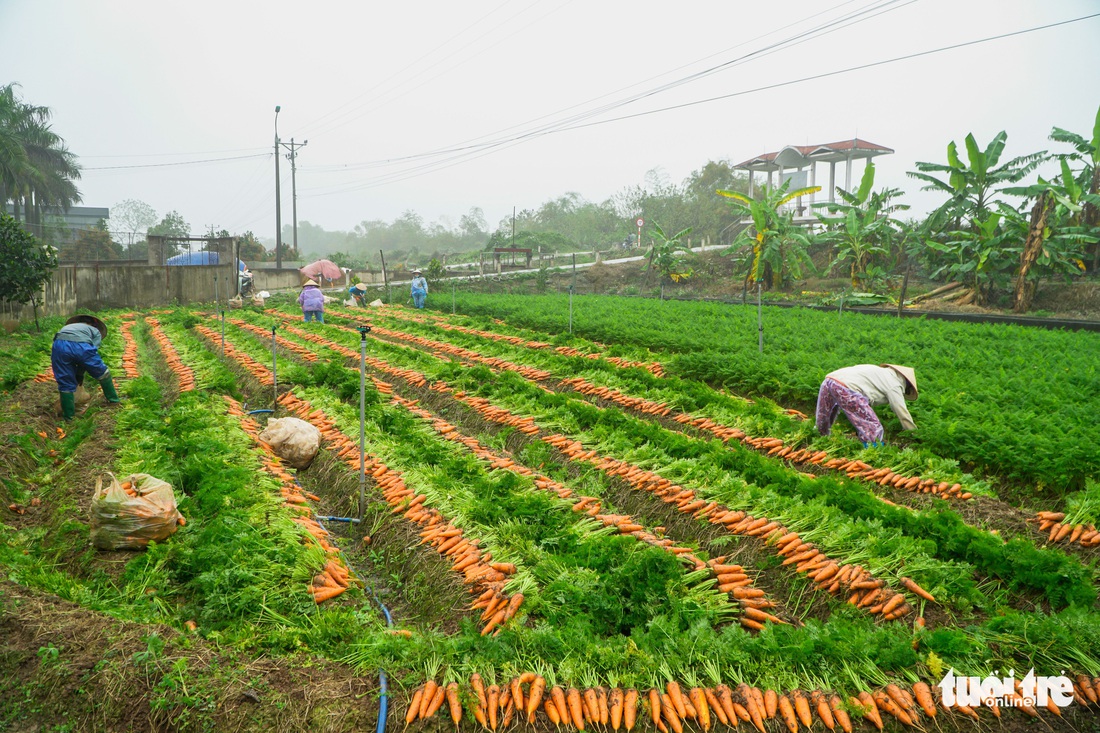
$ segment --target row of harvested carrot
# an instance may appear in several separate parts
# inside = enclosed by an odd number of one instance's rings
[[[38,383],[43,383],[56,380],[51,366],[46,371],[36,374],[31,381]]]
[[[435,416],[412,401],[395,396],[390,402],[404,407],[414,414],[426,420],[444,437],[461,443],[492,466],[532,476],[537,487],[553,491],[561,498],[572,498],[571,490],[505,457],[498,456],[484,448],[474,439],[459,433],[456,426]],[[666,548],[675,554],[690,553],[690,548],[669,547],[674,541],[659,538],[645,530],[627,515],[601,515],[599,500],[593,497],[583,497],[573,508],[578,511],[582,509],[606,525],[614,527],[624,534],[630,534],[647,543]],[[430,387],[435,391],[450,393],[497,422],[504,421],[526,432],[539,432],[530,418],[517,419],[505,410],[491,406],[487,400],[467,397],[464,393],[454,393],[445,383],[437,382]],[[723,591],[729,593],[734,587],[741,588],[752,584],[740,566],[721,565],[719,558],[714,567],[688,554],[683,557],[697,568],[710,568],[719,581]],[[762,610],[775,605],[760,597],[749,598],[745,595],[756,590],[751,588],[743,591],[738,599],[744,606],[753,609],[741,617],[744,626],[758,630],[762,621],[779,620]],[[419,385],[426,381],[422,374],[408,370],[397,370],[380,360],[376,360],[381,367]],[[301,336],[315,343],[339,350],[340,346],[312,333],[302,332]],[[374,378],[376,385],[387,387],[387,392],[393,392],[390,386]],[[292,333],[298,330],[287,326]]]
[[[706,732],[718,724],[735,728],[743,723],[765,733],[768,720],[779,720],[791,733],[814,727],[816,717],[827,730],[853,731],[852,712],[881,731],[885,726],[884,717],[892,718],[903,725],[921,727],[927,717],[935,721],[941,709],[980,719],[976,710],[963,705],[946,706],[938,690],[921,681],[913,684],[910,690],[893,683],[873,692],[863,691],[843,702],[838,694],[817,690],[794,690],[785,694],[746,685],[682,688],[674,680],[661,689],[586,688],[550,686],[542,676],[527,672],[502,685],[486,684],[477,673],[470,676],[468,691],[455,682],[439,685],[432,679],[414,691],[404,715],[405,724],[432,719],[446,702],[451,721],[457,728],[469,706],[479,726],[494,731],[508,729],[517,718],[533,725],[544,716],[553,726],[563,725],[584,731],[589,727],[633,730],[641,718],[663,733],[681,733],[689,721]],[[1096,704],[1094,682],[1079,674],[1075,694],[1084,705]],[[1039,712],[1016,694],[1012,700],[1022,713],[1039,718]],[[993,700],[986,705],[995,717],[1003,715]],[[1061,711],[1052,702],[1047,708],[1060,717]]]
[[[222,343],[220,334],[205,326],[198,324],[194,326],[194,330],[204,337],[215,346],[224,345],[224,353],[229,357],[234,360],[254,377],[261,385],[270,386],[274,384],[274,376],[269,368],[257,361],[247,354],[236,348],[227,340]]]
[[[778,438],[748,436],[742,430],[721,424],[704,417],[695,417],[669,408],[667,404],[630,396],[611,388],[594,385],[581,378],[567,378],[560,380],[582,394],[592,395],[646,414],[671,417],[677,422],[713,434],[726,442],[737,440],[770,456],[781,458],[794,463],[808,463],[847,473],[850,478],[869,480],[882,485],[915,492],[935,494],[943,498],[971,499],[973,494],[962,491],[961,485],[900,475],[887,468],[877,469],[862,461],[830,458],[827,452],[793,448]]]
[[[429,323],[444,330],[459,332],[534,350],[541,350],[551,348],[552,344],[545,342],[527,340],[520,337],[505,335],[450,323],[444,317],[438,316],[419,317],[409,314],[392,312],[384,314],[391,317],[421,323]],[[627,360],[621,357],[610,357],[600,353],[589,353],[570,346],[557,346],[552,349],[560,355],[571,357],[579,357],[596,360],[602,359],[622,368],[643,368],[658,377],[664,377],[664,372],[662,365],[656,362],[647,362]]]
[[[136,321],[130,320],[124,320],[120,328],[125,344],[122,359],[123,370],[126,377],[131,378],[136,378],[140,376],[140,372],[137,365],[138,351],[137,343],[133,336],[132,331]]]
[[[881,614],[886,621],[900,618],[911,610],[903,595],[890,592],[883,580],[875,578],[859,565],[848,564],[840,565],[826,556],[811,543],[803,542],[799,535],[777,522],[738,511],[729,511],[715,502],[698,498],[694,492],[658,475],[614,458],[599,456],[595,450],[585,450],[582,444],[565,436],[555,435],[542,438],[571,459],[590,463],[610,476],[620,477],[637,489],[652,493],[666,503],[674,505],[682,512],[723,527],[732,533],[758,537],[766,541],[784,560],[783,565],[794,565],[794,569],[815,581],[819,588],[835,595],[845,592],[850,593],[849,602],[874,614]],[[759,597],[753,592],[731,587],[730,591],[739,601]]]
[[[1039,511],[1035,518],[1030,518],[1026,521],[1038,524],[1039,532],[1049,532],[1048,541],[1054,543],[1066,541],[1072,544],[1077,543],[1085,547],[1091,547],[1100,546],[1100,533],[1094,525],[1079,523],[1075,524],[1063,523],[1066,514],[1058,512]]]
[[[425,420],[445,439],[460,443],[480,459],[488,462],[491,468],[508,471],[531,478],[537,488],[551,492],[563,499],[575,500],[571,510],[584,513],[605,525],[648,544],[659,547],[675,555],[696,569],[709,569],[718,581],[721,592],[730,593],[735,588],[751,587],[751,581],[740,565],[723,565],[720,558],[705,563],[694,555],[689,548],[676,547],[673,540],[659,537],[647,531],[629,515],[601,513],[602,505],[597,497],[577,497],[572,490],[556,481],[525,466],[516,463],[513,459],[499,455],[481,445],[475,438],[462,434],[456,426],[407,399],[396,397],[391,401],[406,408],[413,414]],[[743,624],[750,628],[760,628],[759,624],[746,622],[771,620],[775,617],[768,616],[757,620],[747,616],[742,617]],[[753,607],[758,610],[774,606],[771,602],[754,598]]]
[[[164,357],[165,361],[169,368],[177,377],[180,392],[184,392],[194,390],[196,385],[193,370],[182,363],[178,353],[169,339],[160,326],[159,321],[155,318],[148,318],[147,322],[150,328],[150,332],[160,348]]]
[[[467,539],[461,529],[454,526],[437,509],[424,507],[425,494],[416,495],[405,483],[401,474],[370,456],[362,456],[363,465],[382,492],[382,496],[393,508],[393,513],[404,515],[406,519],[421,526],[422,542],[430,545],[453,562],[452,570],[463,575],[473,594],[478,595],[471,607],[480,608],[492,606],[493,611],[483,632],[487,633],[514,615],[522,601],[522,593],[509,598],[502,593],[508,567],[492,563],[491,553],[480,551],[477,539]],[[280,396],[279,401],[288,411],[309,422],[320,430],[323,438],[338,458],[355,470],[359,469],[361,456],[358,445],[336,428],[335,422],[327,418],[321,410],[314,410],[309,403],[288,392]],[[508,604],[502,609],[495,608],[502,603]]]
[[[388,329],[381,326],[373,325],[372,333],[416,344],[437,352],[488,366],[492,368],[515,372],[529,379],[537,381],[546,379],[552,376],[547,371],[531,367],[516,364],[496,357],[486,357],[474,351],[445,342],[437,341],[416,335]]]
[[[318,356],[308,349],[295,342],[289,340],[275,334],[275,342],[308,362],[314,362],[318,360]],[[267,338],[271,335],[266,329],[239,319],[232,318],[228,319],[230,323],[242,329],[250,332],[262,338]]]
[[[312,512],[308,502],[321,500],[319,496],[302,492],[294,476],[287,471],[271,446],[260,438],[261,427],[255,420],[246,414],[240,404],[230,396],[222,396],[228,404],[228,414],[238,418],[242,429],[262,451],[261,462],[263,469],[280,481],[280,495],[289,510],[296,514],[291,520],[300,525],[319,545],[329,557],[322,568],[313,578],[308,590],[317,604],[338,596],[350,587],[352,581],[349,569],[343,561],[338,548],[330,542],[327,530],[310,516]]]

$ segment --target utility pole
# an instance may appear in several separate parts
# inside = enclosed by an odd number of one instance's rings
[[[286,157],[291,162],[292,170],[292,193],[293,247],[296,257],[298,251],[297,228],[296,201],[296,162],[297,150],[308,145],[308,139],[300,144],[296,144],[293,137],[289,144],[283,144],[283,147],[290,151]]]
[[[275,111],[275,135],[274,139],[275,155],[275,181],[276,215],[276,234],[275,238],[276,260],[276,264],[277,270],[281,268],[281,249],[280,245],[281,233],[281,206],[280,183],[279,161],[280,157],[280,142],[278,134],[277,121],[281,107],[276,104]]]

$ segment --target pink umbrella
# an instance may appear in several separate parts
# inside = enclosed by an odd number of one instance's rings
[[[338,280],[344,277],[344,273],[339,266],[327,259],[322,259],[300,268],[300,272],[305,276],[316,280],[320,282],[322,278],[331,282]]]

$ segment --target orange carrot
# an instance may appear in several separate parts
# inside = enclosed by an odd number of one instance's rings
[[[598,700],[595,689],[591,688],[586,688],[582,695],[585,717],[590,722],[599,723],[599,718]]]
[[[663,727],[662,720],[662,710],[660,694],[656,688],[651,688],[648,692],[648,700],[650,709],[651,717],[655,727],[659,728]]]
[[[458,698],[458,687],[457,683],[451,682],[446,686],[446,696],[452,721],[457,729],[462,713],[462,707]]]
[[[925,682],[917,682],[913,684],[913,692],[919,705],[926,715],[933,718],[936,716],[936,710],[930,687]]]
[[[529,695],[526,707],[528,722],[533,723],[539,705],[543,697],[546,685],[545,679],[540,675],[534,678],[529,690]]]
[[[778,703],[778,697],[776,691],[769,689],[764,692],[765,709],[766,719],[773,719],[776,715]]]
[[[795,712],[787,695],[783,695],[778,698],[777,708],[787,727],[791,733],[797,733],[798,729],[798,722],[796,719]]]
[[[623,723],[626,730],[631,731],[635,724],[637,708],[638,692],[635,688],[631,688],[626,691],[624,700],[623,713]]]
[[[446,692],[445,688],[437,685],[433,696],[431,700],[424,718],[429,718],[433,717],[442,705],[444,701]]]
[[[731,726],[738,727],[738,716],[734,707],[731,691],[729,687],[723,684],[718,684],[715,689],[719,702]]]
[[[687,715],[681,691],[677,682],[673,681],[669,681],[666,685],[666,690],[670,700],[680,720],[686,719]]]
[[[544,702],[544,708],[547,716],[555,726],[560,726],[561,720],[556,707],[552,700],[548,698]]]
[[[520,679],[519,677],[511,679],[510,686],[511,698],[514,702],[517,708],[517,709],[526,710]]]
[[[863,710],[864,714],[879,730],[883,730],[883,723],[875,701],[870,694],[865,691],[861,691],[858,696],[858,699],[852,699],[853,705]]]
[[[609,700],[609,718],[613,730],[618,731],[622,721],[623,708],[624,698],[622,688],[616,687],[610,691]]]
[[[795,711],[801,723],[808,728],[812,725],[812,717],[808,701],[804,693],[800,690],[796,689],[790,694],[793,701]]]
[[[409,705],[405,718],[406,725],[410,724],[419,716],[420,708],[420,704],[424,691],[424,687],[422,686],[415,691]]]
[[[491,730],[496,731],[497,729],[499,708],[499,697],[500,693],[498,685],[493,684],[488,687],[487,695],[489,726]]]
[[[707,700],[701,687],[694,687],[689,690],[689,698],[696,711],[695,719],[702,726],[704,731],[709,731],[711,724]]]
[[[819,717],[827,728],[831,731],[835,729],[835,722],[834,717],[824,696],[818,689],[811,693],[811,702]]]
[[[568,724],[570,721],[570,717],[564,690],[556,684],[551,690],[551,700],[556,708],[560,719],[564,723]]]
[[[722,724],[727,726],[731,725],[725,712],[715,692],[712,688],[704,688],[703,692],[710,709]]]
[[[510,724],[516,710],[516,707],[513,700],[509,695],[507,703],[504,709],[504,714],[501,723],[501,727],[506,729]]]
[[[839,723],[844,733],[852,733],[852,726],[850,718],[847,712],[843,709],[841,700],[838,696],[834,695],[829,698],[829,705],[836,721]]]
[[[576,688],[570,687],[566,694],[566,699],[571,720],[574,726],[581,731],[585,730],[583,708],[580,692]]]
[[[603,727],[608,724],[610,715],[607,691],[603,686],[596,688],[598,717],[598,721]]]
[[[905,725],[912,725],[913,721],[906,712],[885,693],[880,691],[873,694],[873,698],[879,709],[883,710],[892,715]]]
[[[661,696],[662,711],[665,719],[670,727],[674,733],[682,733],[683,729],[682,720],[679,715],[672,700],[670,695],[665,694]]]

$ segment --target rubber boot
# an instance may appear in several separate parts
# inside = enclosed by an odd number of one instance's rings
[[[111,377],[110,376],[106,376],[99,382],[103,390],[107,403],[117,404],[121,402],[121,400],[116,390]]]
[[[62,416],[65,421],[71,421],[75,417],[76,409],[75,393],[67,392],[59,392]]]

